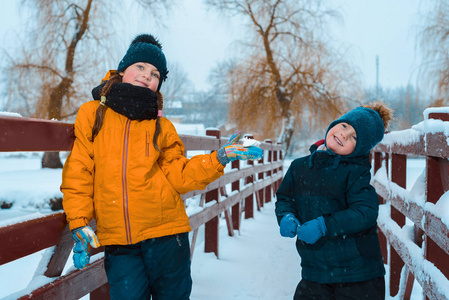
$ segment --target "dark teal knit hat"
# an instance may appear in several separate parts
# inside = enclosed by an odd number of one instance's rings
[[[159,72],[161,76],[158,88],[159,91],[163,81],[165,81],[168,73],[166,59],[164,54],[162,51],[162,47],[160,43],[152,35],[146,34],[141,34],[136,37],[132,42],[125,55],[120,62],[117,68],[117,73],[124,71],[128,67],[133,64],[139,62],[144,62],[149,63],[156,67]]]
[[[370,150],[378,144],[383,138],[385,129],[383,121],[378,112],[370,108],[360,106],[350,111],[331,123],[327,129],[325,137],[327,136],[327,132],[333,127],[339,123],[345,122],[351,125],[355,129],[357,137],[356,145],[354,151],[345,157],[354,157],[369,154]]]

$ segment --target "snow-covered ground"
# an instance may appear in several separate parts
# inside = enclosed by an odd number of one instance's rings
[[[211,253],[204,253],[204,233],[200,231],[196,245],[192,263],[193,290],[191,300],[227,300],[231,299],[240,300],[271,299],[284,300],[291,299],[296,286],[300,279],[300,260],[295,248],[294,239],[282,238],[274,215],[274,200],[265,205],[263,209],[255,214],[253,219],[243,220],[240,231],[234,237],[229,237],[224,219],[220,219],[219,260]],[[44,199],[61,195],[59,189],[61,178],[60,170],[40,170],[40,155],[10,158],[0,153],[0,202],[14,200],[12,209],[0,209],[0,227],[22,220],[26,215],[39,213],[43,214],[52,213]],[[0,266],[0,299],[14,299],[34,289],[45,281],[39,262],[49,251],[43,251]],[[408,161],[408,169],[407,186],[411,186],[423,171],[424,163],[422,159]],[[420,286],[416,283],[412,298],[414,300],[422,299]],[[70,258],[64,273],[73,269]],[[286,171],[291,161],[286,159],[284,168]],[[89,299],[88,295],[82,299]]]

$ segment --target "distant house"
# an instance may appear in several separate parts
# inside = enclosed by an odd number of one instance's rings
[[[184,124],[175,122],[171,121],[175,127],[178,134],[188,135],[205,136],[206,134],[206,130],[204,124]]]
[[[184,121],[185,117],[183,109],[183,105],[182,101],[178,100],[173,100],[169,101],[166,101],[168,102],[164,105],[163,112],[164,116],[173,122],[181,123]]]

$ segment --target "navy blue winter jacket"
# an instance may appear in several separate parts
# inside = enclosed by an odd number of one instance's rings
[[[383,276],[385,272],[377,232],[377,222],[379,199],[374,189],[370,184],[370,166],[368,155],[349,158],[324,151],[315,151],[316,147],[311,149],[311,155],[294,160],[288,170],[276,194],[276,215],[279,222],[286,213],[293,213],[301,224],[323,215],[327,230],[326,235],[312,245],[306,243],[298,239],[296,245],[298,252],[301,257],[302,277],[307,280],[320,283],[353,282],[363,281]]]

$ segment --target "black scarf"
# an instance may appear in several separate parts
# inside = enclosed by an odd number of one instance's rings
[[[106,105],[116,112],[123,115],[132,120],[149,120],[157,118],[158,111],[157,96],[155,92],[148,88],[137,86],[127,83],[117,83],[112,85],[110,92],[106,97]],[[94,100],[100,99],[101,90],[107,81],[96,87],[92,91],[92,95]]]

